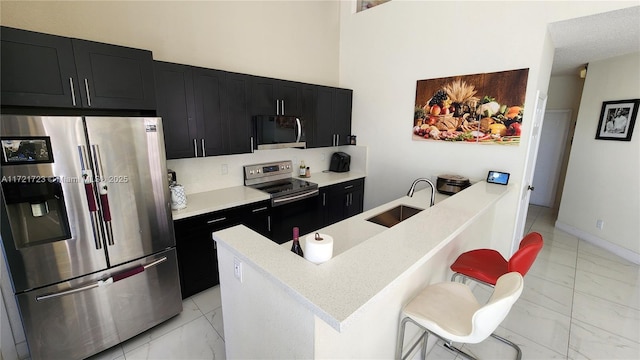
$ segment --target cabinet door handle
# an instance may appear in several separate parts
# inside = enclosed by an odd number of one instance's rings
[[[326,206],[326,193],[321,194],[323,195],[323,206]]]
[[[91,105],[90,93],[89,88],[88,81],[86,77],[84,80],[84,81],[87,98],[89,108]]]
[[[265,207],[258,208],[256,209],[252,209],[253,214],[254,213],[265,210],[267,209],[266,205]]]
[[[283,100],[281,100],[282,106],[281,104],[282,111],[282,115],[285,115],[285,101]]]
[[[353,203],[353,193],[348,194],[350,195],[350,207]]]
[[[226,217],[222,217],[222,218],[215,219],[207,221],[207,224],[211,224],[216,223],[223,221],[227,219]]]
[[[268,231],[270,232],[271,230],[271,217],[269,214],[267,218]]]
[[[354,187],[354,185],[349,185],[344,187],[345,190],[350,189]]]
[[[203,139],[205,138],[201,139],[201,143],[202,155],[204,157],[206,156],[205,145],[205,139]]]
[[[197,157],[198,157],[197,150],[197,141],[194,137],[193,141],[194,147],[194,156]]]
[[[276,99],[276,115],[280,115],[280,106],[279,101],[280,100]]]
[[[70,76],[69,80],[71,92],[72,100],[72,104],[75,108],[76,104],[75,91],[74,92],[73,78],[71,77]]]
[[[340,139],[339,134],[336,134],[336,146],[339,146],[340,144]]]
[[[254,139],[252,135],[250,138],[250,143],[251,151],[253,154],[254,150]]]

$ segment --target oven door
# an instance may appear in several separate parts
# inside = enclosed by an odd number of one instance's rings
[[[292,240],[292,233],[293,227],[298,227],[301,235],[307,234],[320,228],[322,224],[322,217],[320,197],[316,196],[310,197],[292,201],[280,206],[272,206],[271,228],[272,232],[271,239],[279,244]]]

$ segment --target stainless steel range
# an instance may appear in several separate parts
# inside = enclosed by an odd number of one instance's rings
[[[281,244],[291,240],[293,227],[298,227],[301,234],[306,234],[319,228],[322,221],[321,204],[318,185],[315,183],[292,177],[293,169],[292,161],[279,161],[277,162],[266,163],[244,166],[244,173],[245,185],[249,186],[269,194],[271,198],[270,221],[270,239],[277,243]]]
[[[313,197],[318,195],[318,184],[292,177],[293,169],[292,161],[282,161],[266,163],[244,166],[244,179],[245,185],[265,192],[269,194],[271,198],[271,205],[274,207]]]

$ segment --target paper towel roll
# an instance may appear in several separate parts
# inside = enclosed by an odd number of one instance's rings
[[[304,258],[314,263],[319,264],[330,260],[333,254],[333,238],[326,234],[320,234],[317,233],[306,236],[305,241]]]

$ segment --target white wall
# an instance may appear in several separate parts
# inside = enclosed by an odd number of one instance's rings
[[[627,55],[590,63],[581,101],[570,159],[558,217],[556,225],[585,239],[605,247],[640,264],[640,203],[640,131],[637,123],[630,142],[618,141],[594,140],[603,101],[634,99],[640,98],[640,53]],[[602,230],[596,229],[596,222],[599,218],[605,222]]]
[[[340,37],[340,85],[354,90],[353,107],[353,133],[358,136],[359,144],[369,147],[368,183],[365,192],[365,209],[398,197],[407,191],[413,179],[423,176],[436,176],[443,173],[457,173],[475,180],[484,178],[491,168],[512,173],[511,181],[522,185],[524,169],[532,128],[533,109],[537,89],[546,94],[550,75],[554,49],[547,33],[547,23],[633,5],[635,3],[585,2],[578,6],[562,2],[449,2],[396,0],[359,13],[354,13],[352,7],[343,6],[341,10]],[[411,132],[416,84],[416,80],[517,69],[529,68],[522,140],[520,146],[491,146],[442,142],[412,141]],[[514,194],[504,209],[505,227],[513,228],[520,194]]]
[[[338,16],[339,2],[331,1],[6,1],[2,0],[0,18],[2,25],[48,33],[151,50],[155,59],[251,74],[335,86],[338,81],[338,41],[339,31]]]

